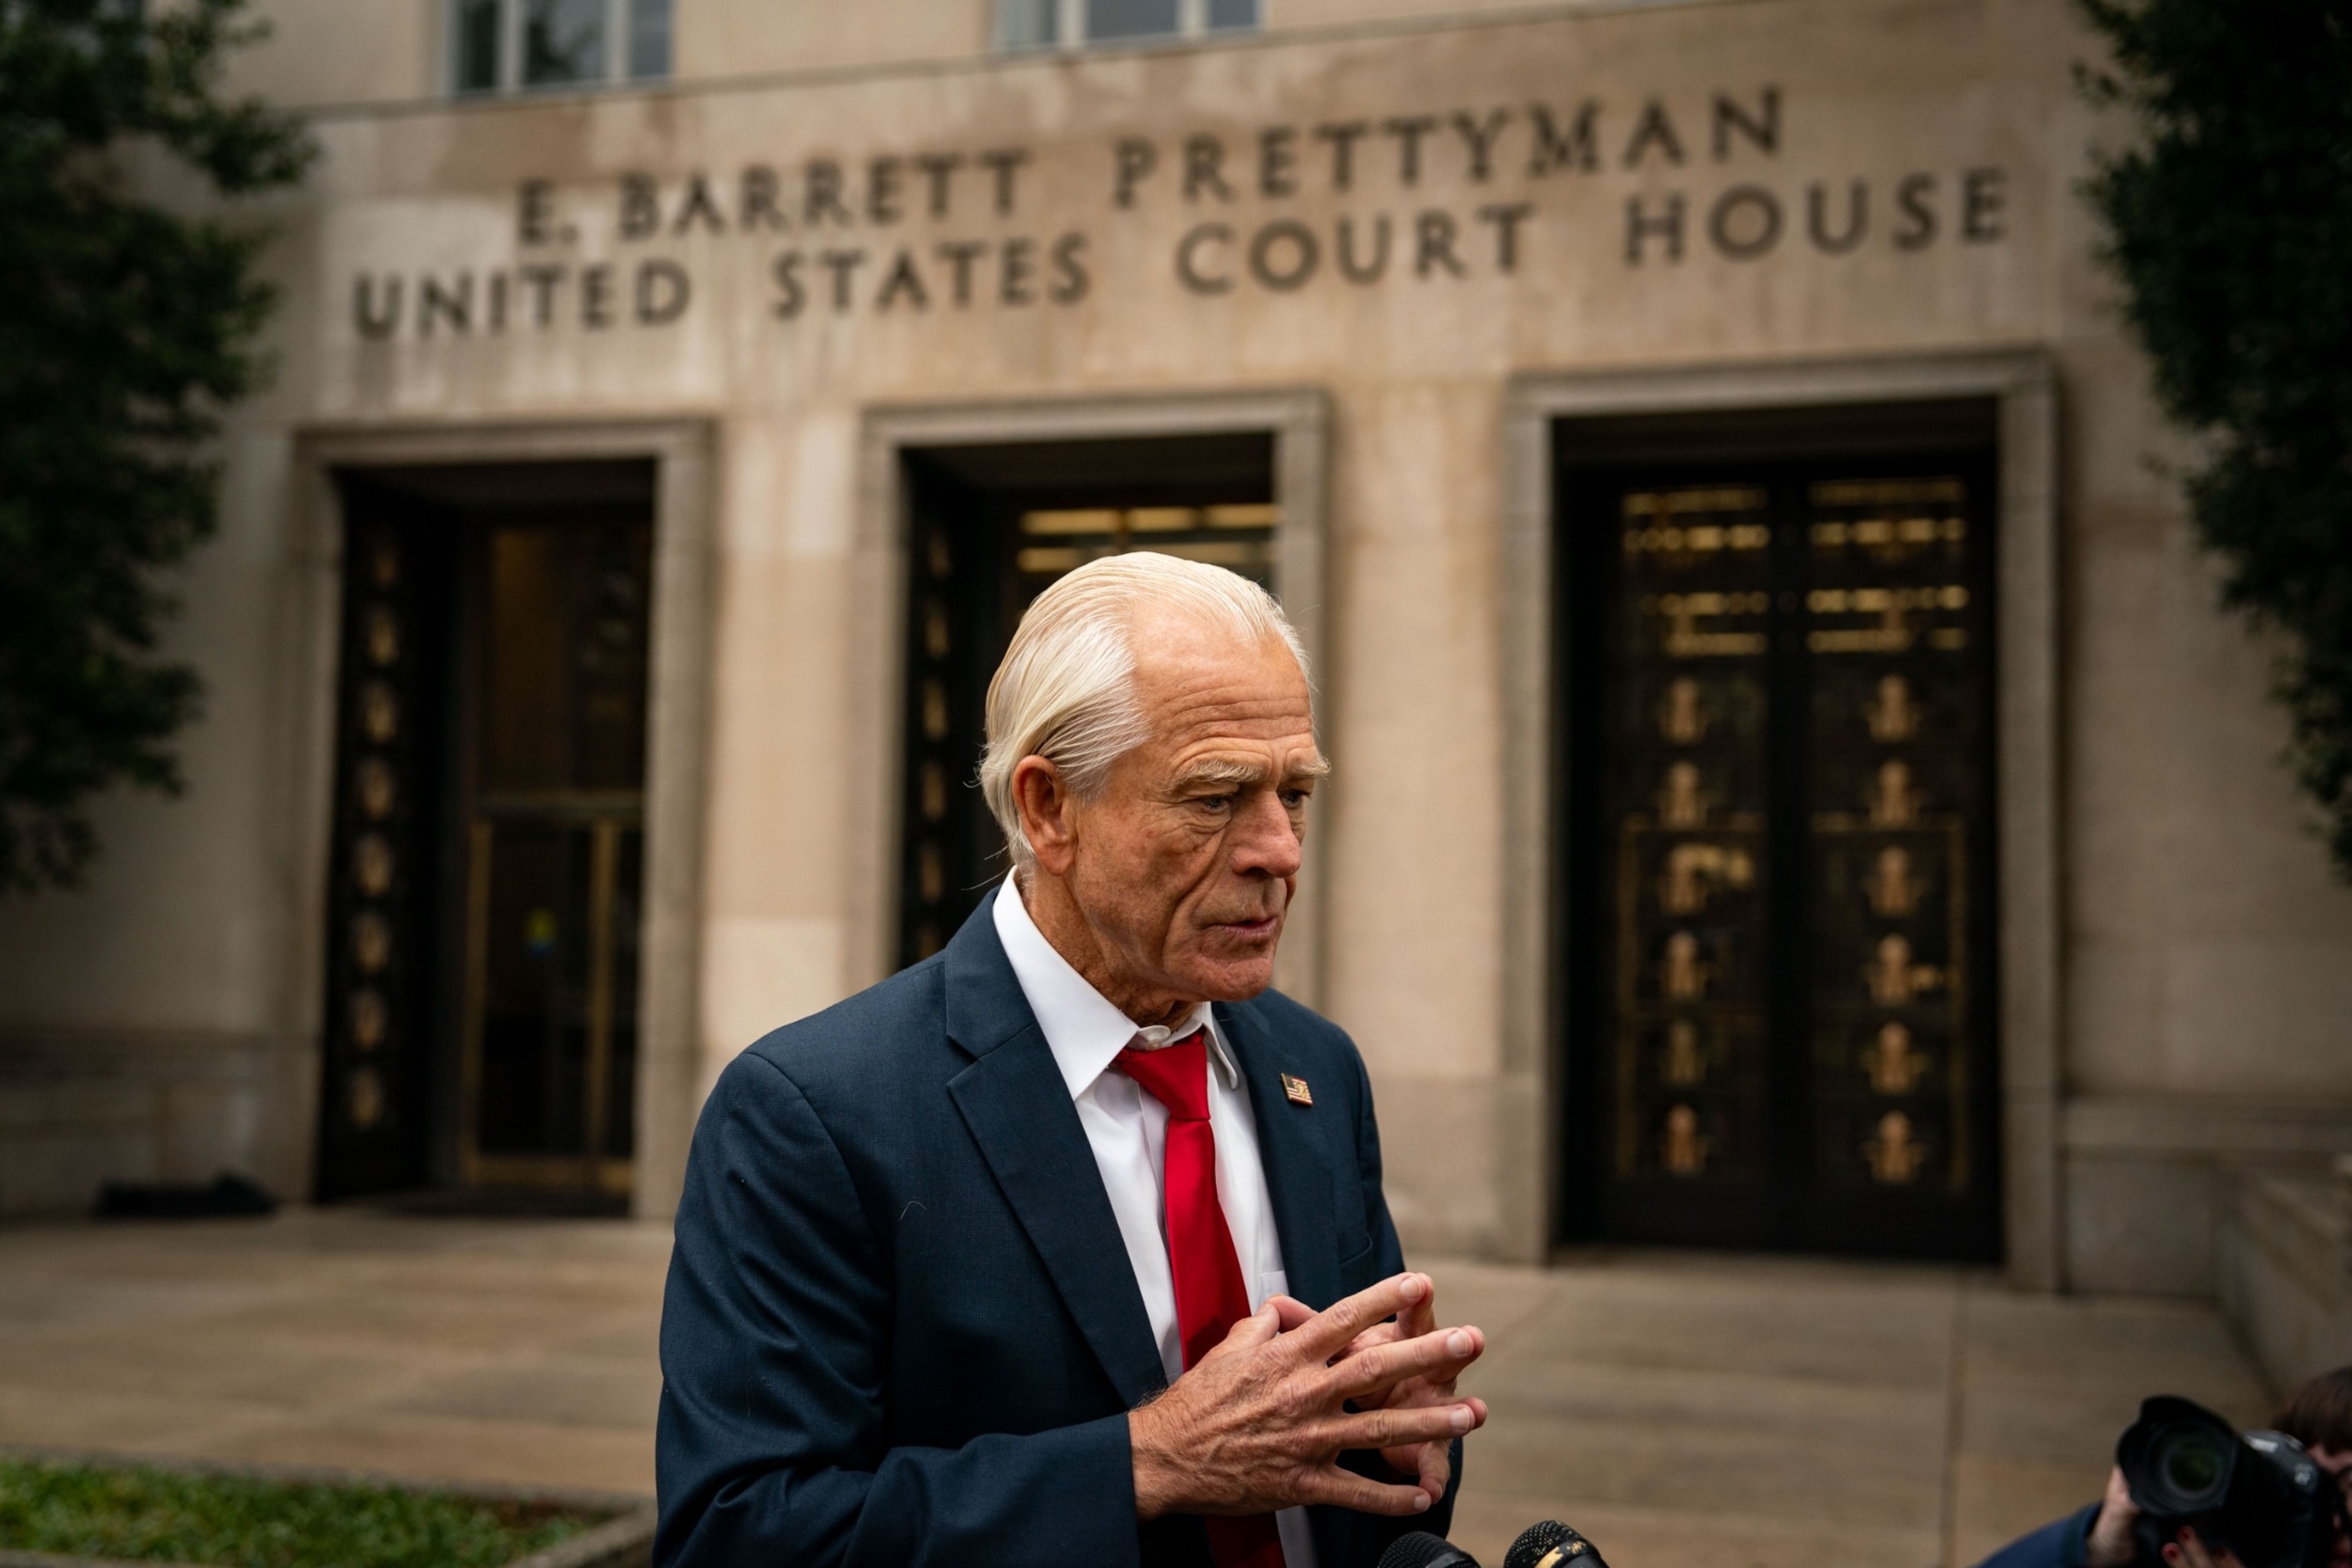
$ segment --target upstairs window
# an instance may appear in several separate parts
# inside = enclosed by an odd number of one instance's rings
[[[1225,31],[1255,30],[1259,23],[1259,0],[996,0],[997,44],[1003,51],[1078,47],[1130,41],[1197,37]]]
[[[459,95],[580,88],[667,79],[671,68],[672,0],[449,0],[450,86]]]

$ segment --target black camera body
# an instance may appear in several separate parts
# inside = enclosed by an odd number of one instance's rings
[[[2161,1563],[2161,1547],[2183,1527],[2193,1529],[2202,1541],[2233,1551],[2247,1568],[2326,1568],[2331,1557],[2338,1512],[2338,1488],[2294,1438],[2272,1430],[2241,1435],[2216,1414],[2183,1397],[2157,1395],[2143,1402],[2139,1418],[2120,1438],[2116,1457],[2140,1514],[2137,1528],[2142,1563]]]

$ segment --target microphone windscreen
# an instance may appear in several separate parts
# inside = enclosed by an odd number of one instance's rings
[[[1607,1568],[1597,1550],[1577,1531],[1556,1521],[1541,1521],[1522,1532],[1507,1551],[1503,1568]]]
[[[1424,1531],[1412,1531],[1397,1538],[1379,1560],[1378,1568],[1480,1568],[1475,1558],[1438,1536]]]

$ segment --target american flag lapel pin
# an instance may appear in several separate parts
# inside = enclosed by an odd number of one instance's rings
[[[1304,1106],[1311,1106],[1313,1102],[1311,1090],[1307,1082],[1302,1078],[1282,1073],[1280,1079],[1286,1097],[1290,1102]]]

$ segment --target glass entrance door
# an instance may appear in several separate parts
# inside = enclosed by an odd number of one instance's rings
[[[1992,1256],[1998,1242],[1992,1184],[1990,557],[1989,464],[1943,458],[1901,462],[1772,464],[1591,474],[1570,493],[1571,749],[1571,1029],[1593,1229],[1621,1238],[1972,1258]]]
[[[460,1178],[467,1185],[557,1188],[625,1194],[630,1190],[636,1038],[651,528],[640,512],[492,521],[478,531],[471,566],[471,735],[466,790],[466,972],[458,1148]]]

